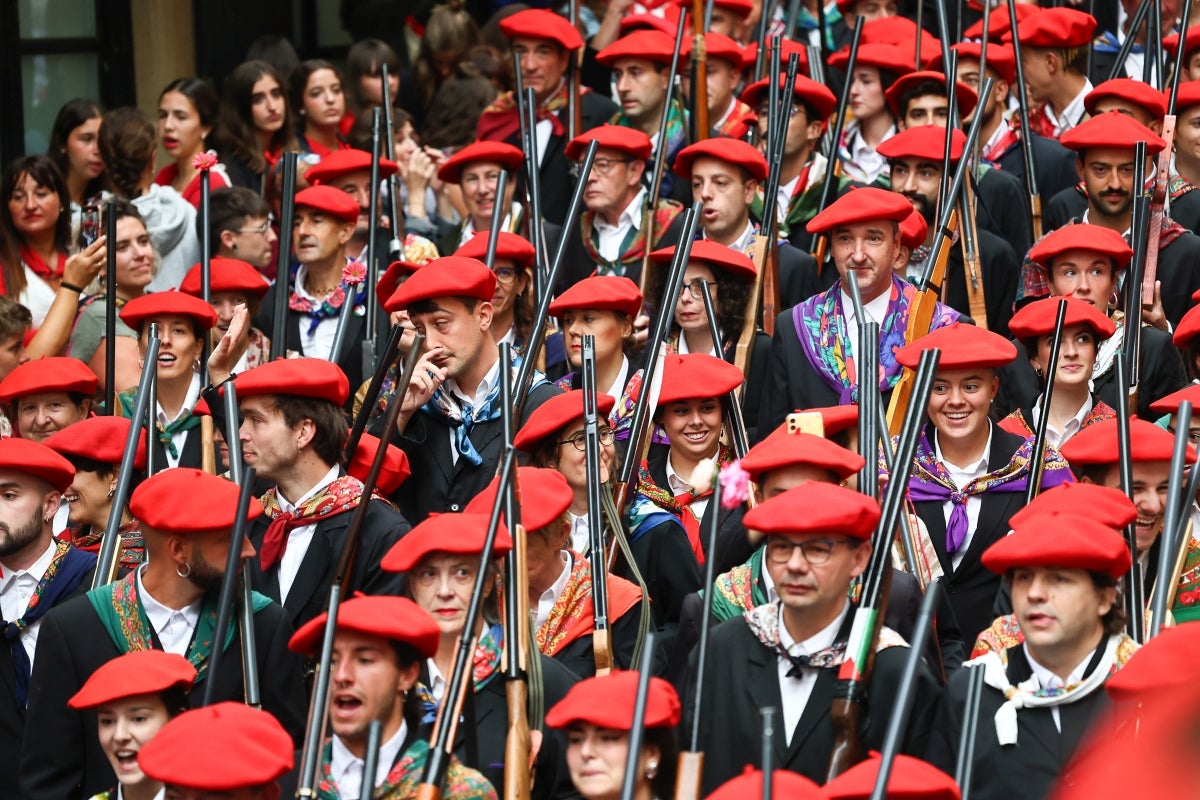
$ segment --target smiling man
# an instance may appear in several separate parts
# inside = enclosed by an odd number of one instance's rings
[[[501,225],[502,230],[512,232],[528,227],[526,221],[527,214],[521,203],[515,202],[518,172],[523,164],[524,154],[518,147],[504,142],[476,141],[459,150],[439,167],[437,176],[443,183],[459,186],[467,213],[460,226],[443,237],[439,242],[439,251],[450,255],[477,232],[489,230],[495,202],[499,176],[503,170],[509,173],[505,198],[498,198],[504,209]]]
[[[98,379],[79,359],[64,357],[51,357],[26,362],[13,369],[0,383],[0,403],[12,404],[16,435],[37,442],[42,442],[52,434],[86,418],[90,414],[92,397],[97,391]]]

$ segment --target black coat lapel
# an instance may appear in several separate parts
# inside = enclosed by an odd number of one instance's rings
[[[757,710],[768,707],[782,709],[782,702],[777,668],[778,656],[760,644],[752,647],[747,656],[747,678],[745,686],[754,711],[753,715],[757,718]],[[786,736],[775,736],[775,756],[778,763],[783,764],[786,756]]]
[[[318,522],[291,586],[284,606],[294,625],[300,615],[309,604],[332,565],[333,556],[331,552],[332,532],[348,525],[350,512],[344,512],[327,521],[323,520]],[[276,581],[278,581],[278,570],[276,570]]]

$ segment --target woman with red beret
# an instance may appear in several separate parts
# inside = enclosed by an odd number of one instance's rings
[[[216,313],[216,323],[210,331],[210,347],[215,350],[222,337],[230,330],[238,305],[245,306],[251,319],[255,319],[269,284],[255,268],[247,262],[236,259],[215,257],[210,260],[210,284],[209,303]],[[270,339],[262,330],[247,323],[244,342],[239,342],[238,350],[245,349],[230,371],[241,373],[267,361],[270,353]],[[198,298],[203,297],[201,264],[196,264],[189,271],[179,287],[182,292]]]

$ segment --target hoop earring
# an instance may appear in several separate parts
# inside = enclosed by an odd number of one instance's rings
[[[654,762],[652,761],[647,764],[645,771],[645,775],[647,779],[652,780],[656,778],[658,774],[658,762]]]
[[[192,570],[191,566],[189,562],[185,562],[184,565],[186,568],[186,572],[181,572],[178,564],[176,568],[177,575],[181,578],[187,578],[191,575]]]

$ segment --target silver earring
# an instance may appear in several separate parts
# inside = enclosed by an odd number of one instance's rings
[[[107,499],[111,500],[114,497],[115,493],[115,487],[110,487],[107,494]]]
[[[186,572],[181,572],[178,564],[176,568],[177,575],[181,578],[188,578],[190,575],[192,570],[191,566],[189,562],[185,562],[184,565],[186,568]]]
[[[652,780],[656,778],[658,773],[658,762],[654,762],[652,761],[647,764],[645,771],[646,778]]]

